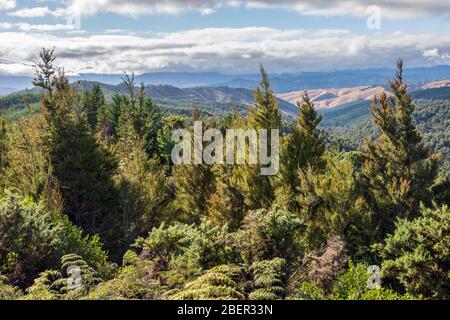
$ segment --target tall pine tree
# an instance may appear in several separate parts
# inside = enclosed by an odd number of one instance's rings
[[[322,119],[317,113],[306,91],[303,96],[303,103],[297,102],[297,106],[299,110],[296,123],[292,128],[291,134],[287,135],[283,141],[281,156],[281,164],[277,192],[277,204],[293,212],[299,212],[299,206],[295,199],[300,183],[299,170],[304,170],[310,167],[315,171],[324,167],[323,155],[325,150],[325,142],[324,135],[318,127]]]
[[[372,119],[381,131],[375,142],[368,142],[365,153],[365,161],[362,174],[368,202],[375,214],[375,222],[381,237],[392,231],[397,218],[413,218],[418,215],[420,202],[430,203],[432,196],[430,189],[437,174],[437,157],[423,144],[421,136],[413,122],[412,117],[414,106],[412,99],[407,90],[407,86],[403,78],[403,62],[400,58],[397,63],[397,72],[395,80],[390,82],[393,99],[388,98],[386,94],[382,95],[379,102],[375,98],[372,108]]]

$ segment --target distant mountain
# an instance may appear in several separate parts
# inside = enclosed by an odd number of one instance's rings
[[[384,87],[379,86],[375,87],[363,86],[358,87],[344,88],[316,89],[310,89],[306,90],[312,102],[314,102],[317,109],[328,109],[337,107],[349,103],[360,100],[372,100],[374,96],[380,96],[381,93],[386,91]],[[276,94],[279,98],[294,104],[298,102],[302,102],[302,97],[305,91],[294,91],[292,92]]]
[[[413,98],[418,99],[429,99],[438,100],[436,99],[449,100],[450,98],[450,86],[446,86],[448,87],[440,87],[427,89],[419,90],[412,92],[412,94]]]
[[[319,112],[323,114],[324,118],[321,125],[328,126],[344,126],[351,125],[362,120],[369,119],[371,102],[370,100],[356,100],[336,107],[328,109],[320,109]],[[440,88],[435,88],[418,90],[411,93],[412,97],[418,103],[423,100],[432,101],[449,101],[450,105],[450,87],[442,87]]]
[[[340,70],[321,72],[294,72],[290,74],[277,74],[269,72],[272,88],[279,93],[308,89],[329,88],[341,88],[363,86],[385,86],[395,73],[393,69],[383,68],[385,69],[372,69]],[[260,74],[225,74],[214,72],[155,72],[136,75],[136,82],[143,82],[148,85],[166,85],[183,88],[206,86],[238,88],[253,90],[259,83]],[[445,65],[441,66],[425,67],[405,69],[404,74],[412,89],[419,89],[423,84],[449,78],[450,72],[450,66]],[[70,81],[95,81],[111,85],[118,85],[121,81],[122,74],[98,74],[92,73],[69,77]],[[0,86],[20,90],[31,87],[32,77],[0,76]]]
[[[167,102],[175,101],[179,103],[184,102],[190,104],[197,102],[201,104],[204,103],[215,103],[233,105],[243,107],[247,107],[254,104],[253,91],[241,88],[217,87],[202,87],[182,88],[166,85],[146,85],[146,92],[152,99]],[[126,94],[127,90],[122,84],[114,86],[106,84],[98,83],[102,88],[107,98],[115,94]],[[278,99],[281,111],[287,114],[294,115],[297,111],[297,107],[291,103]],[[75,85],[88,91],[97,82],[78,81]]]
[[[182,88],[166,85],[147,85],[145,88],[147,94],[153,99],[171,110],[177,109],[192,110],[195,106],[200,109],[204,108],[215,113],[222,113],[230,111],[231,107],[235,105],[241,109],[245,109],[254,103],[253,94],[251,90],[239,88],[217,87],[204,87]],[[123,84],[115,85],[83,80],[73,83],[74,87],[79,91],[84,91],[91,90],[95,84],[100,85],[108,101],[115,94],[128,94],[127,89]],[[20,97],[34,95],[38,94],[40,90],[36,88],[29,90],[24,90],[0,99],[0,109],[5,109],[14,105],[19,107],[22,105]],[[291,115],[295,115],[297,111],[297,107],[285,101],[278,99],[281,111],[286,114]]]
[[[443,87],[450,87],[450,79],[446,79],[444,80],[436,81],[428,83],[422,86],[422,89],[442,88]]]

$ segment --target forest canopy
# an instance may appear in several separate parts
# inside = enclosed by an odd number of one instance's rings
[[[53,300],[86,299],[214,299],[271,300],[277,299],[350,300],[450,299],[450,242],[449,175],[441,166],[448,160],[448,137],[433,138],[420,132],[425,126],[433,125],[436,131],[447,128],[424,102],[419,102],[418,114],[403,76],[403,60],[397,62],[397,72],[390,84],[392,99],[383,94],[372,102],[371,121],[365,122],[361,130],[369,134],[363,143],[351,140],[352,136],[331,138],[320,125],[322,118],[305,92],[303,103],[298,103],[298,114],[287,130],[267,72],[261,66],[261,84],[254,92],[254,103],[245,113],[235,109],[224,115],[210,115],[197,108],[189,115],[164,113],[145,91],[145,84],[135,84],[134,75],[125,74],[123,80],[127,94],[116,94],[109,101],[97,84],[87,91],[78,91],[68,82],[63,69],[55,65],[54,51],[44,49],[35,67],[34,85],[40,89],[39,100],[30,95],[32,102],[39,103],[40,112],[31,112],[16,118],[3,114],[0,120],[0,299]],[[281,129],[280,172],[274,176],[260,176],[259,165],[173,165],[171,132],[181,128],[189,129],[196,120],[201,120],[210,128]],[[73,270],[78,271],[79,282],[75,281]],[[18,103],[11,97],[11,105]]]

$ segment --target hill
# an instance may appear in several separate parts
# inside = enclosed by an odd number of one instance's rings
[[[240,109],[245,110],[254,102],[253,97],[253,92],[249,89],[221,87],[205,87],[181,88],[165,85],[148,85],[145,88],[147,94],[164,109],[168,109],[172,112],[179,111],[183,113],[189,112],[194,108],[198,108],[208,114],[218,114],[227,112],[231,110],[234,105]],[[20,109],[26,104],[23,98],[27,98],[29,102],[35,102],[39,101],[39,90],[37,89],[23,91],[0,98],[0,110],[15,107]],[[77,90],[82,91],[90,90],[96,84],[100,85],[108,101],[115,94],[127,94],[127,89],[123,84],[113,85],[90,81],[78,81],[73,84]],[[293,115],[297,113],[297,107],[285,101],[279,99],[280,108],[284,114]]]
[[[414,115],[414,120],[418,128],[422,134],[425,142],[436,152],[441,153],[443,164],[442,171],[450,170],[450,100],[415,100],[416,109]],[[322,127],[333,136],[337,139],[342,148],[349,150],[353,149],[355,150],[361,147],[364,141],[364,137],[368,135],[372,137],[376,137],[377,131],[376,127],[372,122],[367,115],[358,119],[356,116],[352,122],[341,122],[346,125],[337,125],[328,119],[326,113],[322,123]]]
[[[330,109],[356,101],[363,100],[372,100],[374,96],[378,96],[383,92],[385,92],[385,88],[379,86],[375,87],[365,86],[357,86],[359,87],[343,88],[317,89],[311,89],[305,90],[308,92],[309,96],[314,103],[317,109]],[[301,102],[304,91],[295,91],[292,92],[277,94],[278,97],[294,104],[299,101]]]

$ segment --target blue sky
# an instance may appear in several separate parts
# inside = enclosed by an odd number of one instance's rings
[[[138,73],[167,70],[203,70],[233,73],[254,72],[261,62],[272,72],[295,72],[349,68],[382,67],[391,66],[397,57],[404,57],[408,66],[425,66],[439,64],[450,64],[450,13],[448,1],[386,0],[377,1],[357,0],[326,1],[322,0],[250,0],[55,0],[0,0],[0,74],[28,74],[34,57],[42,46],[55,46],[59,57],[58,62],[73,74],[85,72],[118,73],[126,70]],[[68,16],[80,17],[80,25],[67,24]]]

